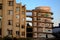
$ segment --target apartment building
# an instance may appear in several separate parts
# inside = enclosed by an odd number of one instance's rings
[[[5,37],[6,36],[20,38],[26,38],[26,13],[25,15],[26,12],[26,8],[24,4],[23,7],[21,3],[16,3],[16,0],[0,0],[0,37]]]
[[[33,14],[29,16],[26,15],[26,9],[25,5],[23,5],[20,3],[16,3],[16,0],[0,0],[0,37],[5,37],[6,36],[20,38],[24,38],[31,37],[37,40],[37,38],[42,38],[40,37],[44,38],[48,38],[46,37],[50,38],[54,36],[51,35],[52,31],[53,24],[52,20],[53,18],[52,17],[53,13],[51,11],[50,7],[45,6],[37,7],[33,10],[27,10],[28,14],[31,13]],[[32,18],[32,20],[31,21],[26,21],[26,16]],[[29,24],[29,22],[33,25],[31,27]]]
[[[32,18],[32,21],[28,21],[26,22],[31,22],[32,26],[33,32],[30,33],[33,33],[33,38],[36,40],[38,39],[36,38],[49,38],[53,37],[52,34],[52,30],[53,24],[52,20],[54,19],[52,17],[53,13],[51,11],[50,7],[46,6],[39,6],[41,7],[37,7],[33,10],[27,10],[27,12],[33,12],[32,13],[32,15],[30,16],[26,16]],[[28,14],[29,14],[30,13],[28,13]]]
[[[50,7],[44,6],[40,6],[42,7],[37,7],[33,10],[32,14],[33,18],[32,22],[33,21],[32,25],[33,23],[33,37],[36,38],[34,37],[38,38],[42,37],[47,38],[48,37],[49,38],[54,37],[50,34],[52,34],[52,30],[53,24],[52,20],[53,18],[52,17],[53,13],[51,12]]]

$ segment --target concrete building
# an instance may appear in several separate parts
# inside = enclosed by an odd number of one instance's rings
[[[37,38],[49,38],[53,37],[52,34],[52,30],[53,24],[52,20],[53,18],[52,17],[53,13],[51,11],[50,7],[44,6],[39,6],[41,7],[37,7],[33,10],[27,10],[27,12],[32,12],[32,16],[26,16],[32,18],[32,21],[28,21],[26,22],[31,22],[32,24],[33,32],[30,33],[33,33],[33,38],[35,38],[37,40]]]
[[[0,33],[1,33],[0,36],[3,37],[7,36],[21,38],[26,38],[26,9],[25,4],[23,7],[21,3],[16,3],[16,0],[0,0],[0,30],[1,28]],[[1,26],[1,24],[2,24],[2,25]]]
[[[27,10],[28,13],[32,13],[32,15],[31,16],[27,16],[28,17],[32,18],[32,20],[30,21],[26,21],[26,10],[25,4],[23,7],[21,3],[16,3],[16,1],[14,0],[0,0],[0,37],[5,37],[6,36],[20,38],[28,38],[26,37],[37,38],[35,39],[40,38],[48,38],[46,37],[50,38],[53,36],[51,35],[52,33],[53,22],[52,21],[53,18],[52,17],[53,13],[49,10],[51,10],[50,7],[45,6],[37,7],[33,10]],[[28,22],[32,23],[32,26],[30,26]]]
[[[58,26],[54,26],[52,32],[53,30],[53,35],[58,38],[60,38],[60,22]]]

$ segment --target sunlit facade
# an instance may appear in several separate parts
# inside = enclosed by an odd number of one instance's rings
[[[21,3],[16,3],[16,0],[0,0],[0,36],[3,37],[7,36],[11,37],[22,38],[26,38],[26,24],[25,26],[26,22],[26,9],[25,4],[23,7]]]

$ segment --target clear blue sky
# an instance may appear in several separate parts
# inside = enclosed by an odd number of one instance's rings
[[[54,25],[55,26],[59,25],[57,24],[60,23],[60,0],[16,0],[17,3],[20,3],[21,1],[22,5],[26,5],[26,9],[31,10],[35,8],[35,7],[42,6],[50,6],[51,8],[52,13],[53,11],[53,15],[54,21],[53,19]]]

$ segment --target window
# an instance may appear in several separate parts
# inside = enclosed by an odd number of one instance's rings
[[[8,30],[8,35],[12,35],[12,30]]]
[[[32,36],[33,38],[33,33],[27,33],[27,35],[26,36],[31,38]]]
[[[34,14],[35,17],[37,15],[35,11]]]
[[[37,32],[37,27],[34,27],[33,30],[35,32]]]
[[[38,13],[38,16],[41,16],[41,13]]]
[[[25,36],[25,32],[22,32],[22,36]]]
[[[38,23],[38,26],[41,27],[41,23]]]
[[[22,10],[22,14],[25,14],[24,10],[23,12]]]
[[[13,6],[13,1],[9,1],[9,6]]]
[[[20,8],[18,7],[16,7],[16,11],[20,11]]]
[[[12,25],[12,20],[8,20],[8,25]]]
[[[39,17],[36,19],[39,21],[41,21],[41,18]]]
[[[16,35],[19,35],[19,31],[16,31]]]
[[[28,32],[32,32],[33,30],[33,28],[27,28],[26,32],[27,31]]]
[[[25,28],[25,26],[23,24],[21,28]]]
[[[34,17],[34,21],[37,21],[37,19],[38,18]]]
[[[16,15],[16,18],[19,19],[19,15]]]
[[[16,27],[20,27],[20,24],[18,23],[17,22]]]
[[[2,33],[2,29],[0,29],[0,36]]]
[[[37,38],[37,33],[35,33],[33,34],[34,38]]]
[[[2,4],[0,4],[0,9],[2,9]]]
[[[45,14],[45,17],[48,17],[48,14]]]
[[[49,27],[49,24],[47,23],[46,22],[45,27]]]
[[[9,15],[13,15],[13,10],[9,10]]]
[[[38,28],[38,32],[43,32],[43,29],[42,28]]]
[[[34,22],[33,25],[36,26],[37,26],[37,22]]]

